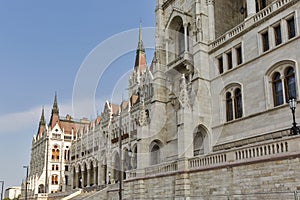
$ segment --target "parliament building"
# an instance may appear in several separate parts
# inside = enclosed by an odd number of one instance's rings
[[[156,17],[155,52],[151,63],[146,63],[146,51],[143,44],[141,28],[131,74],[128,83],[128,99],[121,102],[106,102],[102,112],[93,120],[84,119],[74,120],[69,114],[65,117],[60,116],[58,99],[55,95],[50,121],[46,123],[43,110],[37,133],[33,138],[28,181],[23,183],[23,190],[27,184],[28,199],[118,199],[121,191],[122,199],[204,199],[267,199],[300,199],[300,133],[296,123],[300,121],[300,108],[295,108],[300,99],[300,39],[300,0],[156,0]]]

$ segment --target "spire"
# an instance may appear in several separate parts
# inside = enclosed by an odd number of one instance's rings
[[[58,114],[59,112],[57,101],[57,94],[55,91],[54,104],[53,102],[52,114]]]
[[[56,124],[57,123],[59,122],[59,110],[57,100],[57,93],[55,92],[54,102],[53,105],[51,117],[49,125],[51,126],[52,129]]]
[[[46,123],[45,124],[44,110],[44,106],[42,109],[42,112],[40,120],[40,125],[45,125]]]
[[[139,34],[139,38],[138,47],[137,51],[140,51],[145,52],[145,51],[142,38],[142,24],[140,20]]]
[[[146,58],[145,50],[142,38],[142,26],[140,21],[139,34],[139,38],[138,45],[136,53],[135,67],[134,68],[135,70],[140,72],[141,73],[146,70],[147,67]]]

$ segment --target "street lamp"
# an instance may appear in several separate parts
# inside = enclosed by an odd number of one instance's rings
[[[0,181],[1,185],[2,183],[1,192],[1,198],[0,196],[1,200],[3,200],[3,195],[4,185],[4,181]]]
[[[27,165],[28,166],[23,166],[23,168],[26,168],[26,174],[25,187],[25,200],[27,200],[27,191],[28,177],[29,166]]]
[[[294,98],[290,98],[289,100],[289,104],[290,108],[292,111],[293,119],[292,128],[290,129],[291,133],[291,135],[296,135],[300,133],[300,131],[298,127],[296,126],[297,124],[295,120],[295,111],[297,103],[296,99]]]
[[[111,176],[111,172],[109,170],[108,175],[108,184],[111,184],[111,180],[110,182]]]

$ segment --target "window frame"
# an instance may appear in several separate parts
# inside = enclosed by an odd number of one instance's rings
[[[283,36],[282,32],[282,28],[280,22],[274,25],[273,26],[274,38],[274,42],[275,46],[277,46],[283,43],[283,39],[282,35]]]
[[[286,76],[286,73],[290,66],[294,71],[294,84],[295,98],[298,99],[299,97],[299,86],[298,73],[296,62],[291,60],[283,60],[274,64],[266,71],[265,76],[265,88],[267,96],[266,101],[266,108],[269,109],[273,109],[277,107],[283,106],[287,104],[289,99],[288,98],[288,87],[286,82],[287,80],[286,79],[290,76]],[[283,97],[282,104],[277,105],[277,103],[274,95],[275,95],[273,83],[273,79],[276,72],[280,74],[281,78],[282,90],[282,95]]]
[[[297,33],[296,26],[296,22],[295,15],[292,15],[288,17],[284,20],[286,20],[287,32],[287,36],[288,40],[289,40],[296,37]],[[293,26],[290,26],[292,25],[288,22],[290,22],[293,21]],[[290,28],[294,27],[293,28],[293,29]],[[290,31],[293,30],[293,32]]]
[[[262,47],[260,48],[262,48],[262,52],[266,52],[266,51],[270,50],[270,39],[269,32],[268,30],[264,30],[264,31],[260,33]]]
[[[238,83],[232,83],[225,87],[222,94],[223,94],[224,102],[224,115],[225,123],[233,121],[244,117],[244,106],[243,93],[242,86]],[[236,92],[239,91],[239,93]]]
[[[243,52],[242,45],[241,44],[237,46],[233,49],[235,49],[236,57],[236,64],[239,65],[243,64]]]

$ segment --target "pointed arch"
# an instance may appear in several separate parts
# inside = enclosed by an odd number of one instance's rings
[[[150,163],[151,165],[155,165],[161,163],[162,161],[162,155],[161,150],[163,146],[163,143],[159,140],[155,140],[151,142],[150,146],[149,150],[150,148]]]
[[[208,132],[206,128],[202,125],[199,125],[194,129],[193,134],[193,146],[194,156],[203,155],[207,153],[208,153],[209,149],[209,141]]]

